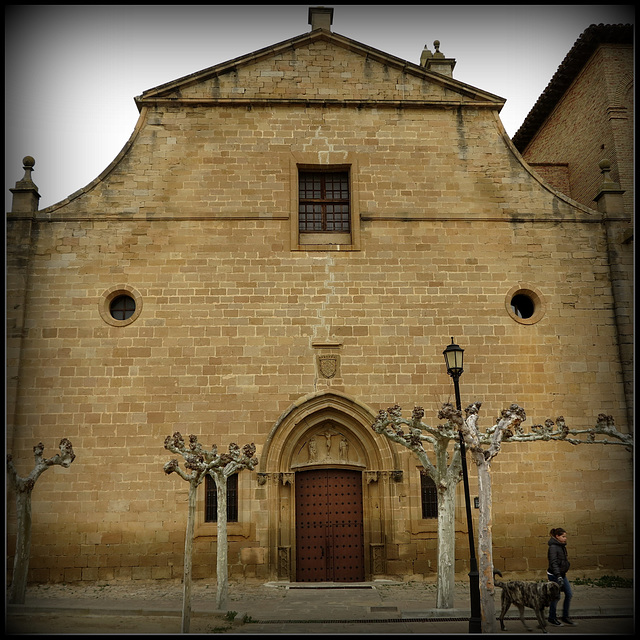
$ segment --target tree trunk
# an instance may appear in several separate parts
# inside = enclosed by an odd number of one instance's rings
[[[441,609],[452,609],[454,602],[455,566],[455,494],[456,482],[450,482],[444,487],[438,484],[438,549],[437,572],[437,596],[436,608]]]
[[[198,484],[195,480],[191,480],[189,484],[188,511],[188,517],[185,544],[183,585],[182,633],[188,633],[190,628],[191,606],[192,568],[194,529],[196,509],[197,488]]]
[[[218,473],[215,478],[216,482],[217,500],[217,582],[216,609],[222,609],[226,604],[228,592],[228,555],[227,532],[227,477],[222,473]]]
[[[494,598],[492,542],[492,499],[490,470],[488,462],[483,459],[477,463],[479,495],[479,528],[478,551],[479,559],[480,591],[482,618],[482,633],[493,633],[496,616]]]
[[[31,531],[32,518],[31,517],[31,491],[20,491],[16,490],[17,518],[17,533],[14,563],[13,576],[9,594],[9,603],[14,604],[24,604],[25,600],[30,553]]]

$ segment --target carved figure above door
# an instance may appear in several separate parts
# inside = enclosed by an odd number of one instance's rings
[[[314,465],[325,466],[343,465],[353,467],[365,467],[364,459],[362,455],[360,443],[342,426],[328,422],[319,427],[304,434],[296,446],[291,466],[292,470]]]

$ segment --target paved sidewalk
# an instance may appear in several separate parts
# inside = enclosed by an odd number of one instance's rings
[[[436,588],[433,584],[384,581],[353,584],[302,584],[278,582],[250,585],[230,584],[228,604],[223,611],[215,609],[216,584],[199,580],[193,586],[191,632],[245,634],[316,633],[332,634],[463,633],[468,632],[469,604],[469,584],[456,583],[453,610],[435,609]],[[28,587],[25,605],[7,605],[8,633],[39,633],[37,623],[39,616],[44,620],[55,621],[60,633],[91,631],[90,623],[107,633],[179,633],[182,607],[182,588],[180,583],[160,583],[137,584],[51,585]],[[575,584],[571,616],[577,623],[577,628],[547,629],[552,632],[597,633],[598,624],[609,634],[633,633],[634,626],[633,589],[607,589]],[[512,606],[507,615],[507,633],[526,632],[518,618],[518,609]],[[530,628],[539,633],[532,610],[527,609],[524,614]],[[500,589],[495,590],[496,615],[500,610]]]

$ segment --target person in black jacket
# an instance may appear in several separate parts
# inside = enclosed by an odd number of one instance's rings
[[[570,566],[566,549],[567,539],[567,532],[562,528],[555,528],[550,531],[550,538],[548,542],[548,567],[547,571],[548,579],[559,584],[561,589],[565,594],[563,606],[563,615],[560,622],[556,616],[556,611],[560,598],[552,602],[549,607],[549,615],[548,619],[549,623],[555,626],[563,626],[563,623],[571,626],[575,625],[569,617],[569,610],[572,597],[572,589],[566,575]]]

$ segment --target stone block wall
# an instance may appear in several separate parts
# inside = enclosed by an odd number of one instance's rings
[[[409,413],[415,404],[425,407],[425,421],[435,424],[441,403],[452,399],[453,391],[441,354],[453,335],[465,351],[465,371],[461,381],[463,404],[482,400],[481,425],[490,426],[499,411],[515,401],[526,409],[530,425],[563,414],[569,427],[592,427],[598,413],[612,414],[622,432],[627,429],[604,234],[592,212],[569,202],[539,182],[512,154],[494,113],[489,109],[435,105],[418,108],[295,105],[163,106],[145,109],[129,147],[107,172],[77,196],[34,215],[33,228],[22,240],[30,244],[29,278],[9,295],[25,297],[24,327],[20,340],[17,392],[8,439],[19,472],[29,473],[33,446],[41,440],[52,454],[62,436],[71,439],[78,458],[69,469],[53,468],[40,478],[32,499],[34,516],[30,579],[38,581],[173,579],[181,577],[187,507],[187,483],[161,470],[172,455],[163,448],[164,438],[176,431],[195,435],[206,447],[255,442],[259,458],[268,435],[285,410],[303,396],[326,389],[341,392],[376,410],[398,403]],[[575,571],[630,569],[632,522],[630,454],[616,447],[542,443],[504,448],[494,465],[494,542],[497,569],[539,576],[544,569],[548,529],[564,525],[576,549]],[[359,250],[299,250],[293,245],[297,162],[323,165],[350,164],[352,199],[359,205]],[[409,452],[398,452],[403,477],[387,500],[393,512],[393,536],[385,541],[386,575],[432,579],[436,561],[434,523],[420,519],[420,475]],[[269,557],[277,536],[266,513],[270,503],[254,472],[243,471],[239,479],[239,522],[229,524],[231,579],[274,579]],[[204,495],[199,496],[194,577],[215,576],[215,531],[203,524]],[[118,289],[132,294],[138,306],[135,321],[121,326],[108,321],[108,298]],[[329,380],[318,375],[314,340],[329,340],[340,359],[339,374]],[[538,300],[536,321],[520,322],[510,311],[510,291],[530,290]],[[459,549],[467,549],[462,503],[457,528]],[[13,550],[15,527],[9,502],[8,548]],[[455,568],[468,572],[462,551]]]

